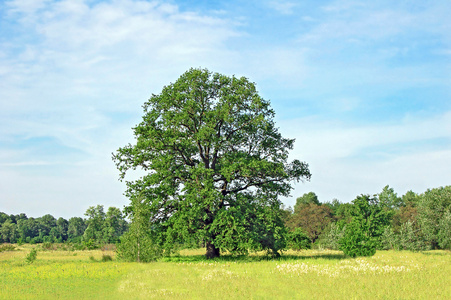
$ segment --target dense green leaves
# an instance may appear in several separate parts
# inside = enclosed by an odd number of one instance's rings
[[[422,231],[426,238],[433,248],[438,247],[438,246],[448,248],[451,246],[449,241],[451,240],[451,232],[446,229],[450,228],[449,221],[450,223],[451,205],[451,186],[447,186],[428,190],[420,197],[418,204],[418,218]]]
[[[360,221],[356,218],[351,221],[346,227],[343,237],[340,242],[340,249],[343,251],[345,255],[352,257],[361,256],[373,256],[376,252],[376,247],[374,238],[369,234],[368,229],[363,227]]]
[[[134,128],[136,143],[119,149],[113,157],[123,179],[128,170],[140,168],[148,173],[140,179],[128,183],[128,196],[142,195],[147,199],[151,225],[164,233],[160,243],[167,244],[166,240],[183,242],[195,236],[206,243],[208,248],[215,252],[213,256],[219,255],[218,249],[242,252],[244,248],[257,244],[266,249],[279,250],[279,229],[261,225],[279,223],[279,213],[274,213],[275,218],[263,216],[262,211],[278,211],[280,204],[278,197],[282,195],[287,196],[291,189],[290,182],[311,178],[307,164],[298,160],[288,162],[288,152],[293,146],[294,140],[283,138],[274,125],[274,113],[268,102],[259,96],[253,83],[244,78],[230,77],[200,69],[190,69],[175,82],[165,87],[160,94],[152,96],[144,105],[143,121]]]
[[[385,227],[389,225],[391,220],[391,215],[390,211],[386,210],[386,203],[380,203],[378,197],[371,197],[367,195],[362,195],[353,200],[353,208],[349,211],[352,217],[351,222],[347,224],[343,238],[340,242],[341,246],[340,249],[344,251],[345,254],[352,257],[373,255],[375,252],[377,247],[381,247],[381,236],[383,235]]]

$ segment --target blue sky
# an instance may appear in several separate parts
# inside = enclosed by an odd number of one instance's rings
[[[271,101],[280,130],[286,137],[297,138],[291,156],[308,162],[313,176],[311,182],[296,184],[291,197],[282,200],[288,205],[293,205],[296,197],[313,190],[323,203],[336,198],[343,202],[351,201],[359,194],[376,194],[388,183],[400,196],[409,190],[421,193],[427,189],[451,184],[451,25],[449,1],[161,1],[18,0],[0,2],[0,211],[38,216],[49,213],[57,217],[81,216],[90,205],[123,206],[129,202],[123,195],[125,184],[118,181],[118,173],[111,159],[111,153],[133,140],[131,128],[140,121],[144,102],[191,67],[201,67],[229,75],[245,76],[256,83],[260,94]]]

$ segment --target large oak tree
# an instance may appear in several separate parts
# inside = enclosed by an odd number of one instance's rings
[[[170,247],[172,243],[182,242],[194,237],[205,242],[209,258],[220,256],[220,250],[242,253],[250,249],[276,252],[284,246],[283,223],[280,218],[280,203],[278,196],[288,196],[293,181],[308,180],[311,176],[307,164],[298,160],[288,161],[288,151],[293,148],[294,140],[282,137],[275,125],[274,118],[275,114],[268,101],[259,96],[253,83],[246,78],[229,77],[203,69],[190,69],[175,82],[163,88],[161,94],[153,95],[144,105],[143,121],[133,129],[137,142],[121,148],[113,155],[122,179],[130,169],[142,168],[147,174],[139,179],[127,182],[129,197],[142,199],[150,216],[149,225],[160,243]],[[133,204],[128,209],[133,215]]]

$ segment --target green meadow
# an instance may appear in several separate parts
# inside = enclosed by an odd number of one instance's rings
[[[198,299],[203,298],[232,299],[431,299],[449,299],[451,295],[451,252],[438,250],[423,252],[393,251],[378,251],[373,257],[347,258],[339,251],[320,250],[288,251],[280,258],[272,259],[260,254],[238,257],[225,255],[215,260],[204,260],[205,249],[179,251],[177,255],[165,258],[157,262],[145,264],[121,262],[116,260],[113,251],[94,250],[90,251],[39,250],[35,262],[29,263],[25,260],[33,246],[29,245],[21,245],[10,251],[0,252],[0,299]]]

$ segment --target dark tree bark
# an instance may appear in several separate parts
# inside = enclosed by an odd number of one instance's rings
[[[207,259],[211,259],[213,258],[220,257],[220,253],[219,248],[216,248],[211,242],[207,242],[206,245],[206,255]]]

